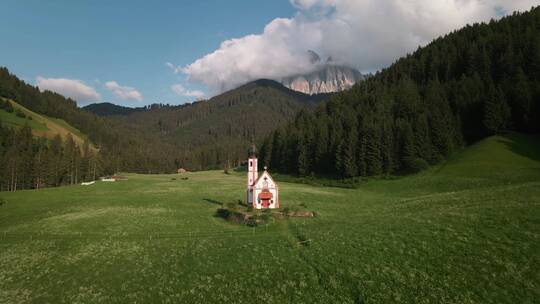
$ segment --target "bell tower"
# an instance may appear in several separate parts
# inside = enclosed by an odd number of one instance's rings
[[[247,203],[252,205],[253,201],[253,188],[257,180],[258,176],[258,175],[257,152],[254,143],[250,149],[249,150],[248,164],[247,191]]]

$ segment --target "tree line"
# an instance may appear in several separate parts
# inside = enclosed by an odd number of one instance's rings
[[[533,8],[529,12],[513,14],[498,21],[471,25],[435,40],[430,44],[399,60],[391,66],[349,90],[335,96],[312,112],[301,111],[289,125],[278,129],[265,139],[260,151],[262,162],[279,172],[302,175],[316,174],[341,178],[412,172],[421,170],[446,158],[453,152],[467,144],[496,133],[512,130],[523,132],[540,132],[540,8]]]
[[[4,126],[0,122],[0,191],[13,191],[17,190],[74,184],[84,181],[94,180],[103,173],[102,165],[98,153],[90,148],[89,142],[85,141],[82,147],[77,146],[70,134],[64,140],[58,135],[51,140],[43,138],[33,137],[31,128],[27,124],[20,128],[16,129]]]
[[[0,68],[0,96],[12,99],[30,110],[50,117],[63,119],[86,135],[92,144],[97,164],[96,176],[113,174],[117,172],[156,173],[174,173],[179,167],[191,170],[217,169],[237,167],[245,159],[245,150],[254,140],[258,140],[269,134],[276,126],[285,124],[302,108],[311,107],[328,95],[312,96],[292,91],[273,81],[262,80],[251,83],[213,98],[207,101],[200,101],[187,105],[175,106],[156,104],[128,111],[124,108],[108,104],[96,107],[99,113],[112,115],[104,118],[91,112],[92,106],[87,109],[77,107],[75,101],[50,91],[42,91],[20,80],[5,68]],[[93,159],[82,150],[81,155],[73,156],[75,169],[69,171],[68,179],[59,177],[51,181],[51,175],[44,179],[34,173],[40,170],[41,162],[35,160],[35,156],[43,157],[43,151],[58,150],[59,146],[71,148],[64,140],[57,141],[34,139],[26,142],[33,144],[20,157],[14,152],[23,148],[17,140],[10,140],[27,135],[5,127],[0,136],[4,146],[3,159],[10,167],[2,171],[2,189],[26,189],[75,183],[89,178],[85,157]],[[0,99],[0,110],[25,116],[23,112],[11,106],[10,102]],[[60,171],[56,176],[67,176]]]
[[[175,168],[175,151],[174,146],[160,140],[147,132],[135,132],[130,126],[121,124],[99,116],[78,107],[75,101],[71,99],[50,91],[41,91],[36,87],[30,85],[19,79],[6,68],[0,67],[0,96],[15,101],[30,110],[49,117],[62,119],[85,134],[97,151],[103,174],[113,174],[114,172],[125,171],[145,173],[173,172]],[[0,105],[3,111],[14,112],[7,101]],[[7,133],[3,132],[2,139],[5,144],[10,144],[4,137]]]

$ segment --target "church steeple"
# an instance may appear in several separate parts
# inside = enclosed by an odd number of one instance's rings
[[[257,151],[256,148],[254,144],[253,143],[251,147],[249,150],[248,155],[249,153],[248,162],[248,186],[252,186],[256,181],[258,177]]]
[[[248,151],[248,154],[249,158],[256,158],[257,156],[257,150],[255,144],[252,144],[252,145]]]

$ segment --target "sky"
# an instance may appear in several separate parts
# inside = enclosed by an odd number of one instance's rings
[[[0,66],[5,66],[21,79],[44,90],[52,90],[76,100],[80,106],[95,102],[109,102],[126,106],[141,106],[153,103],[180,104],[206,98],[259,78],[279,79],[293,75],[311,72],[315,67],[310,63],[308,50],[316,51],[322,58],[332,57],[332,63],[350,66],[364,72],[373,72],[389,65],[398,58],[439,36],[473,22],[488,21],[492,18],[499,18],[516,10],[527,10],[539,4],[540,0],[325,0],[135,1],[78,0],[74,1],[2,0],[0,4]]]

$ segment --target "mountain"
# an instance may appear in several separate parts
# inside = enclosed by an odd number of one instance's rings
[[[111,116],[107,118],[115,125],[124,126],[133,133],[155,138],[174,147],[175,155],[172,155],[177,166],[192,169],[218,168],[226,164],[235,165],[244,160],[246,148],[254,141],[259,141],[278,127],[288,122],[300,111],[313,109],[315,105],[329,98],[332,94],[321,94],[309,95],[294,91],[285,87],[276,81],[261,79],[247,84],[209,99],[179,106],[172,106],[162,105],[158,107],[151,107],[145,111],[135,111],[126,115]]]
[[[351,88],[356,83],[366,78],[363,75],[355,69],[339,65],[325,64],[318,67],[316,71],[305,75],[299,75],[282,79],[281,83],[285,86],[293,90],[308,94],[314,94],[336,92],[343,91]],[[313,61],[317,62],[317,59],[311,59]],[[311,57],[315,58],[319,57]]]
[[[137,108],[125,107],[106,102],[101,103],[96,103],[88,105],[82,108],[99,116],[125,115],[128,115],[139,111],[143,111],[146,109],[141,107]]]
[[[304,175],[316,174],[342,178],[417,172],[443,160],[464,146],[491,135],[511,131],[534,133],[540,132],[540,6],[523,13],[519,13],[486,23],[470,25],[434,40],[428,45],[400,59],[392,65],[348,90],[338,94],[312,112],[302,112],[290,123],[274,132],[266,138],[261,149],[261,162],[280,172]]]
[[[33,113],[26,128],[22,117],[14,117],[24,124],[22,128],[10,124],[11,114],[0,117],[0,189],[22,189],[71,184],[105,174],[122,171],[146,173],[170,173],[180,167],[195,170],[238,165],[245,157],[245,150],[253,141],[258,142],[276,128],[287,123],[301,110],[311,111],[318,103],[328,99],[332,94],[308,95],[291,90],[272,80],[258,80],[206,100],[178,106],[155,104],[142,108],[131,109],[110,104],[95,105],[79,108],[74,100],[50,91],[41,91],[19,79],[5,68],[0,68],[0,96],[13,101]],[[32,136],[32,127],[44,127],[37,115],[79,131],[84,140],[78,140],[76,136],[57,137],[47,140]]]

